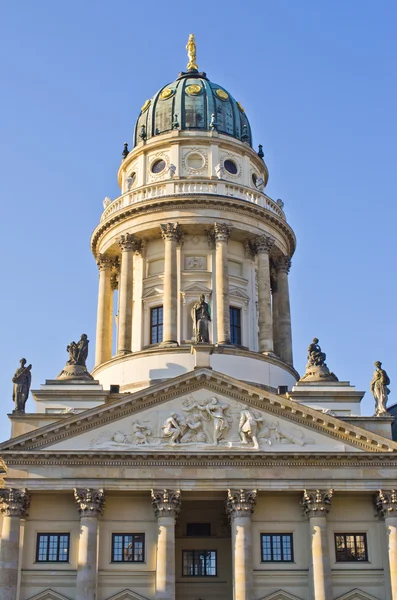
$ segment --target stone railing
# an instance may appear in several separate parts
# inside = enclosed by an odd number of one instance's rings
[[[281,207],[266,195],[248,187],[220,180],[212,181],[188,180],[169,180],[161,183],[156,183],[128,191],[116,199],[110,202],[103,212],[101,218],[102,221],[117,212],[129,206],[142,201],[163,197],[167,197],[189,195],[200,195],[223,196],[235,198],[253,203],[272,212],[285,221],[285,215]]]

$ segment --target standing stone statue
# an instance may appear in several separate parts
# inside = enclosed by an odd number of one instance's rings
[[[209,310],[209,305],[205,301],[205,295],[201,294],[199,299],[194,305],[192,309],[193,329],[194,337],[196,343],[209,343],[209,323],[211,322],[211,318]]]
[[[31,370],[32,366],[30,363],[26,368],[26,359],[22,358],[20,361],[20,367],[16,371],[12,379],[13,385],[13,400],[16,406],[12,413],[19,413],[23,414],[25,411],[25,407],[29,394],[31,382]]]
[[[86,364],[88,353],[89,340],[86,334],[82,334],[80,339],[77,343],[73,341],[68,345],[66,349],[69,354],[69,359],[61,372],[57,377],[58,380],[93,380],[93,378],[87,369]]]
[[[378,361],[373,364],[376,368],[370,384],[370,388],[375,400],[375,412],[374,416],[380,416],[387,413],[386,407],[388,399],[388,394],[391,392],[387,386],[390,384],[390,380],[385,370],[381,369],[382,363]]]

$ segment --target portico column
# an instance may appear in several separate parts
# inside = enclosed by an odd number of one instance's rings
[[[273,329],[271,299],[270,268],[269,255],[274,243],[273,239],[264,235],[259,238],[255,245],[258,257],[258,299],[259,317],[258,321],[259,327],[259,351],[263,353],[273,352]]]
[[[164,267],[164,286],[163,309],[163,345],[177,345],[177,251],[177,243],[181,236],[181,232],[177,223],[160,224],[165,249],[164,254],[165,258]]]
[[[175,600],[175,523],[181,507],[180,490],[152,490],[151,493],[153,509],[158,521],[157,555],[156,566],[156,598],[167,600]]]
[[[95,365],[99,365],[111,359],[112,353],[112,323],[113,301],[113,295],[111,287],[111,269],[112,265],[110,257],[106,255],[99,255],[97,258],[97,263],[99,270],[99,281],[98,300],[97,317],[96,340],[96,344]]]
[[[385,524],[385,532],[386,536],[388,553],[390,576],[390,596],[391,600],[397,600],[397,490],[392,490],[388,491],[380,489],[375,499],[375,502],[379,515],[384,518]]]
[[[277,289],[278,311],[278,340],[279,356],[283,361],[292,366],[293,365],[292,342],[290,305],[289,294],[288,275],[291,264],[291,260],[287,255],[278,260],[276,264],[277,272]]]
[[[250,491],[244,490],[228,490],[228,497],[226,506],[227,512],[231,520],[232,536],[231,535],[232,549],[233,583],[233,600],[253,600],[253,570],[251,516],[255,508],[257,491],[255,490]]]
[[[273,335],[273,344],[274,352],[278,357],[280,351],[278,345],[279,341],[278,326],[278,294],[277,279],[277,275],[274,269],[271,269],[271,283],[272,305],[272,313]]]
[[[0,545],[0,596],[2,600],[17,600],[18,594],[19,550],[20,530],[20,519],[26,516],[26,512],[30,503],[30,498],[26,489],[2,489],[0,492],[1,512],[3,516],[2,535]]]
[[[323,490],[313,490],[315,491],[304,490],[302,505],[304,512],[309,518],[310,538],[312,561],[312,580],[314,600],[332,600],[332,586],[330,560],[328,548],[327,523],[327,515],[331,506],[331,499],[333,495],[333,490],[321,491]]]
[[[119,244],[121,251],[121,257],[119,281],[118,285],[119,291],[118,326],[117,351],[119,355],[131,353],[132,349],[132,322],[133,300],[133,261],[134,253],[140,250],[142,243],[131,234],[127,233],[120,236]]]
[[[103,490],[83,489],[74,489],[74,496],[78,506],[78,510],[80,514],[80,531],[78,553],[78,565],[76,585],[76,597],[80,600],[96,600],[97,596],[98,549],[97,545],[98,529],[98,517],[103,513],[105,498]]]
[[[227,253],[228,241],[231,231],[231,227],[224,223],[214,223],[215,247],[216,277],[216,312],[217,344],[230,344],[230,317],[229,294],[228,251]]]

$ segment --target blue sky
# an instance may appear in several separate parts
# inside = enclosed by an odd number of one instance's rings
[[[341,380],[350,380],[358,389],[367,390],[375,360],[381,360],[391,379],[390,405],[397,402],[397,356],[395,336],[396,288],[395,254],[396,194],[396,48],[397,4],[393,1],[268,0],[237,2],[133,2],[18,0],[1,5],[1,124],[0,149],[2,292],[0,296],[3,353],[0,363],[1,410],[0,438],[8,437],[9,425],[5,414],[13,409],[11,378],[22,355],[33,364],[33,389],[57,375],[66,361],[66,345],[85,331],[91,340],[90,367],[93,363],[97,294],[97,269],[89,248],[90,235],[100,217],[104,196],[118,197],[116,177],[124,141],[131,141],[135,120],[144,101],[186,67],[185,43],[190,32],[196,33],[198,65],[209,77],[224,86],[243,104],[251,122],[255,145],[262,143],[270,175],[267,194],[284,200],[287,218],[297,234],[298,244],[290,275],[295,366],[303,373],[307,347],[313,336],[318,336],[329,366]],[[364,414],[373,414],[373,400],[368,390],[362,405]],[[30,397],[26,410],[34,411],[34,401]]]

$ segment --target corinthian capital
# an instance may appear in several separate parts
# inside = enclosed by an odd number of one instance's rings
[[[151,490],[152,504],[154,511],[156,517],[164,517],[168,516],[176,518],[180,511],[181,506],[181,502],[180,498],[181,494],[180,490],[169,490],[165,489],[163,490]]]
[[[228,242],[232,229],[230,226],[225,223],[215,222],[214,225],[214,232],[215,242]]]
[[[278,259],[277,260],[275,264],[277,270],[280,271],[288,273],[290,269],[291,265],[291,259],[287,256],[283,256]]]
[[[26,489],[8,489],[0,489],[0,512],[5,516],[15,517],[14,516],[22,518],[26,516],[26,512],[30,504],[30,497]]]
[[[330,489],[325,491],[321,490],[304,490],[302,501],[301,503],[303,508],[304,513],[310,517],[317,516],[325,516],[329,511],[331,507],[331,500],[333,496],[333,491],[334,490]]]
[[[96,260],[99,270],[102,270],[106,268],[110,268],[112,263],[111,259],[108,255],[104,254],[101,254],[97,255]]]
[[[178,223],[169,222],[171,223],[160,224],[161,234],[164,241],[170,240],[173,241],[180,241],[182,233],[180,229]]]
[[[397,490],[379,490],[378,494],[375,497],[375,505],[379,515],[384,518],[388,516],[397,516]]]
[[[255,242],[255,248],[257,253],[269,253],[273,247],[275,242],[276,241],[272,238],[268,236],[264,235],[260,236]]]
[[[74,497],[77,503],[80,516],[94,516],[96,517],[102,514],[104,508],[105,498],[104,489],[97,490],[89,489],[74,489]]]
[[[121,252],[128,251],[133,251],[137,253],[141,253],[142,244],[141,240],[138,240],[132,233],[127,233],[120,236],[118,243],[121,249]]]
[[[255,490],[248,491],[243,489],[237,490],[230,490],[229,488],[226,506],[226,510],[231,519],[241,516],[249,516],[253,513],[255,508],[256,502],[257,491]]]

